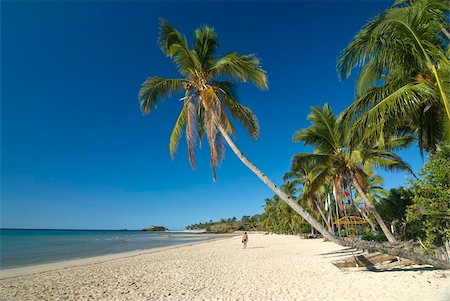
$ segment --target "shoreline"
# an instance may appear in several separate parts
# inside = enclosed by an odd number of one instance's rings
[[[122,259],[160,252],[167,250],[181,248],[206,243],[229,238],[240,235],[240,234],[229,233],[231,234],[217,234],[221,236],[196,242],[183,243],[175,245],[138,250],[108,254],[96,256],[58,261],[39,264],[28,265],[26,266],[0,269],[0,280],[13,278],[30,275],[76,267],[80,267],[88,265],[93,265],[107,262]]]
[[[188,245],[179,246],[165,250],[152,250],[138,254],[123,254],[118,258],[94,263],[50,270],[37,273],[13,277],[0,280],[1,300],[21,300],[165,300],[169,301],[216,300],[226,301],[231,300],[340,300],[344,301],[381,300],[406,301],[415,300],[450,300],[450,283],[447,276],[427,266],[414,265],[409,268],[377,272],[365,270],[340,270],[331,262],[352,256],[354,250],[318,239],[302,239],[296,236],[278,235],[250,234],[248,248],[244,250],[239,236],[223,237]]]

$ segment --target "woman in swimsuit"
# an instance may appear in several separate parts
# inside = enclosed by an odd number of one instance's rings
[[[245,249],[247,248],[248,236],[247,232],[244,232],[242,239],[243,247]]]

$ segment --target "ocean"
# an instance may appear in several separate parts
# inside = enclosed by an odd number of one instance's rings
[[[33,230],[11,229],[0,229],[0,268],[3,269],[75,259],[111,254],[130,251],[141,250],[198,242],[208,240],[217,237],[217,235],[200,234],[181,232],[156,232],[134,231],[90,230]]]

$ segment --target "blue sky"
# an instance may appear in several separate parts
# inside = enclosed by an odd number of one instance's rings
[[[289,168],[292,155],[308,150],[300,144],[291,143],[294,130],[308,126],[307,116],[310,106],[330,103],[336,114],[353,101],[353,78],[340,83],[335,71],[336,57],[368,19],[390,5],[390,1],[243,2],[65,1],[36,2],[2,1],[1,29],[1,226],[26,228],[139,229],[152,224],[160,224],[179,230],[188,224],[219,218],[262,213],[264,200],[274,194],[227,149],[217,182],[213,184],[209,162],[208,146],[197,151],[198,167],[194,172],[188,162],[185,141],[181,141],[175,161],[170,158],[168,146],[169,137],[181,105],[176,97],[160,103],[157,110],[144,117],[139,110],[137,95],[140,85],[149,76],[177,77],[176,68],[157,46],[158,18],[163,17],[179,30],[190,37],[197,26],[205,24],[215,27],[219,34],[220,54],[236,51],[243,54],[257,53],[269,75],[269,91],[259,91],[255,87],[243,84],[239,91],[241,102],[254,110],[260,122],[261,137],[255,142],[239,126],[236,142],[245,154],[276,183]],[[423,163],[417,148],[401,153],[417,172]],[[384,174],[387,188],[405,184],[405,174]]]

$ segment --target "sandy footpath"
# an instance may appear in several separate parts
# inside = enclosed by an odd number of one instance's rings
[[[243,250],[239,237],[235,237],[155,252],[105,260],[100,260],[96,263],[91,261],[83,265],[68,267],[62,263],[53,265],[51,270],[37,272],[28,267],[28,275],[17,276],[0,280],[0,300],[7,300],[409,300],[450,300],[450,276],[445,277],[441,272],[424,268],[409,270],[379,272],[359,271],[343,272],[330,263],[347,253],[343,247],[320,240],[306,240],[293,236],[250,234],[249,249]]]

